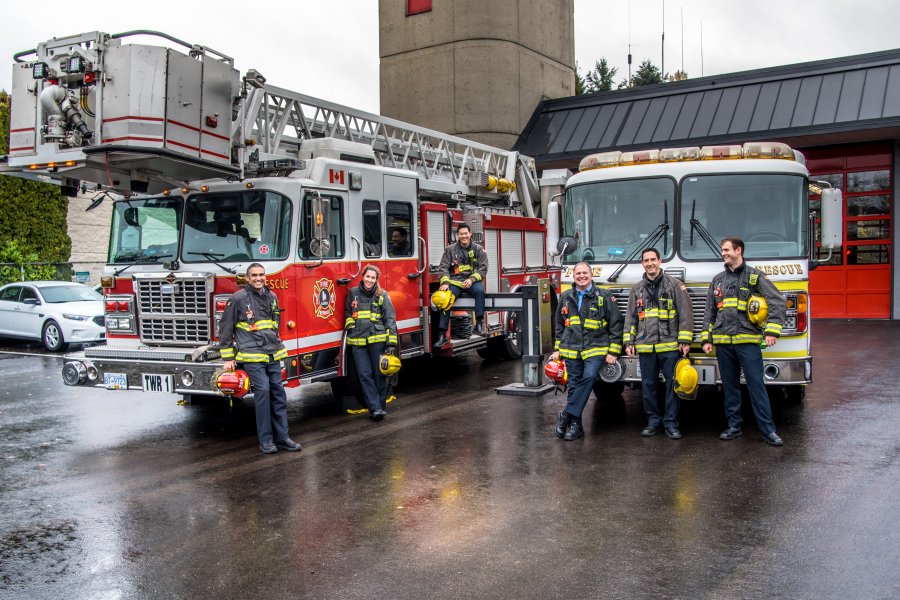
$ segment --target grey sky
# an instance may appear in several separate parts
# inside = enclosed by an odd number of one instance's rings
[[[377,0],[303,0],[290,4],[217,1],[156,0],[147,4],[100,0],[76,3],[47,0],[38,4],[5,1],[0,9],[4,30],[0,40],[0,59],[8,65],[0,68],[0,88],[10,91],[12,55],[53,37],[98,30],[114,33],[138,29],[160,30],[190,42],[205,45],[234,57],[238,71],[256,68],[274,85],[372,112],[379,112]],[[822,59],[900,47],[900,2],[893,0],[685,0],[665,0],[666,71],[680,69],[682,58],[681,11],[684,15],[684,67],[690,77],[701,76],[700,22],[703,22],[703,72],[708,75]],[[576,58],[583,72],[602,56],[619,69],[617,81],[627,75],[626,59],[630,32],[634,68],[647,57],[659,66],[663,0],[630,0],[600,0],[575,0]],[[151,38],[134,38],[145,43],[154,43]]]

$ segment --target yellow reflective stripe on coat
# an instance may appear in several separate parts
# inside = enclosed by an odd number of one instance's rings
[[[618,344],[614,343],[609,344],[609,349],[608,353],[617,354],[621,354],[622,350],[622,346]]]
[[[480,273],[476,272],[474,272],[471,277],[473,280],[477,282],[482,280],[482,277]]]
[[[356,318],[359,319],[369,319],[372,313],[368,310],[359,310],[361,311],[357,311],[357,315]]]
[[[678,334],[678,342],[683,343],[692,343],[693,335],[692,331],[686,330],[680,330]]]
[[[226,348],[220,348],[220,355],[223,359],[228,360],[233,360],[235,355],[234,348],[230,347]]]
[[[389,333],[387,339],[387,343],[390,344],[397,345],[398,341],[398,337],[397,335],[393,333]]]
[[[560,350],[560,340],[557,339],[554,344],[554,351],[556,351]]]
[[[281,360],[286,358],[288,354],[287,350],[286,348],[282,348],[274,354],[273,355],[273,360]]]
[[[773,335],[780,336],[782,329],[782,325],[775,323],[767,322],[765,328],[765,335]]]
[[[449,280],[445,282],[442,281],[442,283],[447,283],[454,286],[462,288],[464,288],[464,281],[450,280]]]
[[[236,358],[237,362],[268,362],[269,358],[269,354],[238,352]]]
[[[568,326],[579,325],[583,324],[581,323],[581,317],[577,315],[572,315],[567,318],[568,322]]]
[[[356,320],[352,317],[348,317],[345,322],[345,329],[347,329],[355,327]]]
[[[609,353],[610,349],[607,345],[607,347],[598,347],[586,349],[581,351],[581,358],[586,359],[594,357],[603,355],[604,356]]]
[[[651,344],[638,344],[634,347],[638,353],[669,352],[677,350],[678,342],[663,342],[665,343]]]
[[[742,344],[746,343],[761,344],[763,337],[761,334],[748,334],[726,335],[721,335],[717,334],[712,336],[712,342],[717,345],[724,344]]]
[[[600,320],[587,318],[584,322],[584,328],[588,330],[595,330],[599,329],[607,324],[607,321],[603,319]]]
[[[275,321],[271,320],[261,320],[252,324],[245,322],[239,322],[235,324],[235,328],[247,331],[255,331],[272,329],[276,329],[277,325]]]

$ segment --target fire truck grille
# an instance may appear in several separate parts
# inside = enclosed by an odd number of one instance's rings
[[[210,337],[209,320],[205,318],[165,318],[141,317],[140,323],[141,327],[141,339],[146,342],[165,343],[207,343]]]
[[[688,287],[688,291],[691,299],[693,322],[693,338],[695,342],[700,340],[700,334],[702,327],[705,314],[705,310],[708,287]],[[627,307],[630,289],[612,289],[611,291],[616,299],[618,305],[623,318]]]
[[[162,280],[141,280],[137,282],[139,308],[142,315],[207,315],[209,311],[209,300],[204,279],[180,279],[172,285]]]
[[[146,343],[194,345],[208,343],[210,339],[210,303],[207,284],[205,278],[179,278],[172,283],[159,279],[139,279],[135,281],[139,313],[140,333],[141,340]]]

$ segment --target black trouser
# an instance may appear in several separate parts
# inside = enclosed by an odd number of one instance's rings
[[[377,410],[382,410],[386,409],[387,377],[380,371],[379,364],[380,358],[384,353],[386,344],[381,342],[360,346],[352,346],[352,353],[364,399],[367,407],[371,413]]]
[[[260,444],[268,444],[274,441],[282,441],[289,438],[287,417],[286,410],[287,400],[281,377],[281,363],[272,359],[270,354],[268,363],[254,362],[241,363],[241,367],[249,374],[254,397],[257,431]]]
[[[679,351],[670,351],[668,352],[655,352],[639,353],[639,360],[642,383],[643,407],[648,419],[648,427],[658,427],[662,424],[666,429],[679,428],[678,415],[680,403],[674,392],[674,376],[675,368],[680,356]],[[658,408],[657,385],[659,377],[661,371],[665,381],[665,414],[661,418]]]

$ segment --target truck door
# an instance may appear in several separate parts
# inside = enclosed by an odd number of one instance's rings
[[[388,290],[395,309],[399,332],[417,331],[421,328],[420,298],[422,277],[427,274],[420,264],[421,247],[418,240],[420,235],[415,218],[416,193],[416,182],[414,178],[384,175],[385,219],[384,228],[387,250],[382,267],[383,287]],[[421,337],[415,335],[404,337],[403,350],[408,350],[410,346],[421,346]]]
[[[348,244],[347,212],[348,200],[346,193],[332,190],[308,190],[302,196],[299,218],[298,269],[296,301],[297,345],[301,355],[305,355],[303,376],[334,367],[334,363],[325,350],[339,347],[343,330],[344,304],[350,283],[358,267],[356,258]]]

